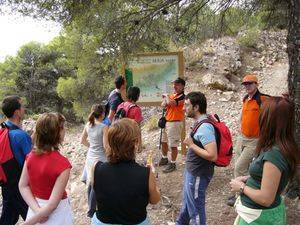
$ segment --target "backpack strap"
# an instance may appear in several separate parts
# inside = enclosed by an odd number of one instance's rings
[[[205,119],[197,123],[196,124],[192,130],[191,135],[192,139],[193,138],[199,127],[204,123],[208,123],[213,124],[208,120],[210,119]]]
[[[5,129],[6,128],[10,130],[14,130],[21,129],[19,127],[13,124],[11,125],[13,126],[9,126],[4,122],[3,121],[0,125],[2,129]]]
[[[217,146],[217,150],[219,151],[220,143],[220,133],[219,131],[215,126],[211,115],[210,114],[208,118],[201,121],[196,124],[193,129],[191,133],[191,136],[194,140],[194,136],[198,129],[202,124],[207,123],[211,124],[214,128],[216,141]],[[216,118],[216,120],[220,122],[220,120],[217,114],[216,115],[215,113],[214,118]]]
[[[6,129],[5,128],[9,129],[9,128],[5,122],[2,122],[0,125],[2,129]]]

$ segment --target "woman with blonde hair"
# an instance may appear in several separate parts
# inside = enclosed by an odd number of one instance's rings
[[[237,177],[230,182],[232,191],[240,193],[240,198],[236,203],[236,210],[238,214],[235,224],[240,225],[286,225],[286,214],[284,202],[281,195],[289,181],[292,179],[299,161],[299,148],[296,143],[295,138],[295,106],[293,102],[286,98],[280,97],[271,97],[263,103],[259,120],[260,130],[260,135],[256,149],[258,157],[250,164],[249,171],[250,176]]]
[[[107,149],[108,142],[107,140],[108,126],[103,123],[104,113],[104,107],[99,104],[94,104],[91,109],[91,112],[88,118],[88,122],[84,128],[81,138],[81,144],[82,144],[89,148],[86,158],[85,169],[87,174],[88,196],[88,211],[87,216],[92,218],[96,210],[96,200],[94,196],[94,192],[92,188],[90,183],[91,171],[94,164],[99,161],[102,162],[107,162],[105,151],[106,147]]]
[[[141,134],[139,126],[133,119],[124,118],[113,123],[109,129],[108,136],[109,147],[107,153],[108,162],[104,163],[96,163],[94,169],[94,180],[93,184],[97,205],[97,210],[92,219],[91,225],[127,224],[149,225],[146,208],[148,203],[155,204],[160,200],[160,193],[156,185],[155,177],[151,169],[140,165],[135,162],[135,158],[136,152],[140,151]]]
[[[22,195],[29,207],[26,220],[23,225],[43,224],[44,225],[73,225],[73,218],[71,209],[65,188],[69,179],[71,165],[67,158],[61,155],[59,148],[59,145],[63,142],[65,134],[65,129],[64,127],[65,119],[61,114],[53,113],[44,113],[38,118],[34,134],[34,147],[26,159],[23,169],[19,184],[19,188]]]

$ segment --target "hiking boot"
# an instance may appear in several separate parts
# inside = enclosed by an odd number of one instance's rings
[[[161,158],[158,164],[158,166],[163,166],[168,164],[168,158]]]
[[[229,197],[227,201],[227,205],[233,207],[236,201],[236,196],[232,196],[230,197]]]
[[[175,169],[176,171],[176,164],[174,163],[169,163],[163,171],[163,173],[169,173],[174,171]]]

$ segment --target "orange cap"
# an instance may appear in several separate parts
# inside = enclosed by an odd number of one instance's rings
[[[242,84],[246,82],[253,82],[258,83],[258,79],[257,79],[256,75],[252,74],[250,74],[246,75],[243,79]]]

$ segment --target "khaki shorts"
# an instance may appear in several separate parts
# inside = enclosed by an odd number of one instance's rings
[[[166,125],[165,129],[163,129],[162,138],[162,142],[167,143],[168,143],[169,147],[178,147],[179,144],[181,140],[181,135],[182,131],[183,123],[182,121],[176,121],[174,122],[167,122]]]

